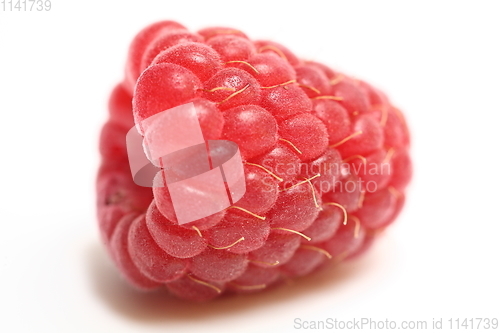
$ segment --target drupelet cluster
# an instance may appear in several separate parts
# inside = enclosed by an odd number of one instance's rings
[[[109,119],[102,129],[100,141],[101,164],[97,179],[97,208],[100,231],[110,255],[124,277],[134,286],[147,291],[164,286],[175,296],[192,300],[207,300],[227,292],[254,292],[276,285],[287,279],[306,275],[329,262],[335,264],[358,255],[367,249],[379,233],[395,220],[404,204],[406,187],[411,177],[411,163],[409,155],[409,133],[402,113],[392,105],[384,94],[367,83],[333,70],[320,63],[301,60],[283,45],[269,41],[252,41],[240,30],[219,27],[207,28],[193,33],[174,21],[163,21],[148,26],[137,35],[130,46],[124,80],[113,90],[109,103]],[[190,102],[194,103],[205,140],[229,140],[238,144],[244,163],[246,190],[244,197],[227,209],[202,219],[185,224],[178,224],[167,187],[142,188],[133,182],[128,162],[125,135],[132,127],[151,116],[176,106]]]

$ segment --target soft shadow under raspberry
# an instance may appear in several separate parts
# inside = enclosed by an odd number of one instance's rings
[[[131,287],[121,277],[102,246],[96,242],[89,245],[87,253],[87,262],[89,274],[89,280],[96,295],[104,303],[120,315],[139,322],[163,322],[167,321],[186,322],[200,320],[209,317],[227,317],[254,307],[271,307],[279,305],[308,294],[328,289],[332,294],[332,309],[336,308],[334,293],[342,287],[350,278],[359,274],[365,274],[374,267],[369,260],[358,259],[349,263],[334,267],[330,265],[311,275],[275,287],[265,291],[252,294],[240,295],[229,294],[205,303],[198,303],[181,300],[172,296],[164,289],[151,292],[144,292],[138,291]]]

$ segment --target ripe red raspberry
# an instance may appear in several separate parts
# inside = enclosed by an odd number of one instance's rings
[[[252,41],[241,31],[221,27],[207,28],[193,34],[177,22],[163,21],[147,27],[136,36],[130,48],[124,81],[115,88],[109,102],[110,116],[101,133],[100,148],[102,162],[97,181],[99,226],[109,253],[124,276],[133,285],[142,289],[153,289],[163,286],[178,297],[194,300],[207,300],[226,292],[252,292],[276,285],[287,278],[306,275],[329,261],[335,264],[358,255],[368,248],[381,230],[393,222],[403,206],[405,189],[411,177],[411,163],[409,155],[409,133],[402,113],[390,103],[385,95],[365,82],[351,78],[320,63],[303,61],[282,45],[268,41]],[[202,219],[185,224],[178,223],[167,187],[145,188],[134,184],[129,170],[125,135],[129,129],[143,120],[162,111],[189,102],[194,103],[205,140],[229,140],[238,144],[242,155],[247,189],[243,198],[227,209]]]

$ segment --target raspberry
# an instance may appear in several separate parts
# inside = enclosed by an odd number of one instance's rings
[[[302,60],[283,45],[270,41],[252,41],[240,30],[224,27],[211,27],[193,33],[174,21],[163,21],[148,26],[133,39],[128,56],[124,81],[113,89],[109,102],[109,119],[102,128],[99,146],[102,162],[97,178],[97,212],[101,234],[112,259],[126,280],[139,289],[148,290],[164,287],[175,296],[195,301],[209,300],[222,294],[256,292],[279,284],[286,279],[306,275],[329,264],[333,265],[360,255],[372,245],[379,234],[397,218],[405,203],[405,191],[412,175],[409,131],[403,115],[384,94],[367,83],[333,70],[324,64]],[[140,187],[134,183],[130,171],[125,137],[133,126],[158,113],[186,103],[194,104],[204,140],[228,140],[237,144],[242,155],[246,193],[222,211],[188,223],[179,223],[168,187]],[[162,185],[163,179],[159,172],[153,183]]]

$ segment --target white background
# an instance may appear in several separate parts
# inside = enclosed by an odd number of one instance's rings
[[[500,317],[500,243],[499,192],[500,36],[499,3],[494,1],[246,1],[52,1],[51,12],[0,12],[0,143],[1,147],[0,318],[0,332],[219,332],[294,331],[294,319],[311,320],[372,318],[376,320],[428,320],[444,318]],[[161,19],[174,19],[194,30],[214,24],[242,29],[253,39],[269,38],[286,45],[301,57],[318,60],[381,87],[405,113],[412,131],[415,172],[404,213],[368,255],[337,270],[327,270],[297,281],[295,285],[245,297],[227,298],[200,305],[174,300],[163,294],[144,295],[131,290],[119,277],[99,242],[94,209],[94,180],[98,162],[97,145],[98,131],[106,116],[106,101],[112,87],[122,78],[127,47],[136,32],[148,24]]]

